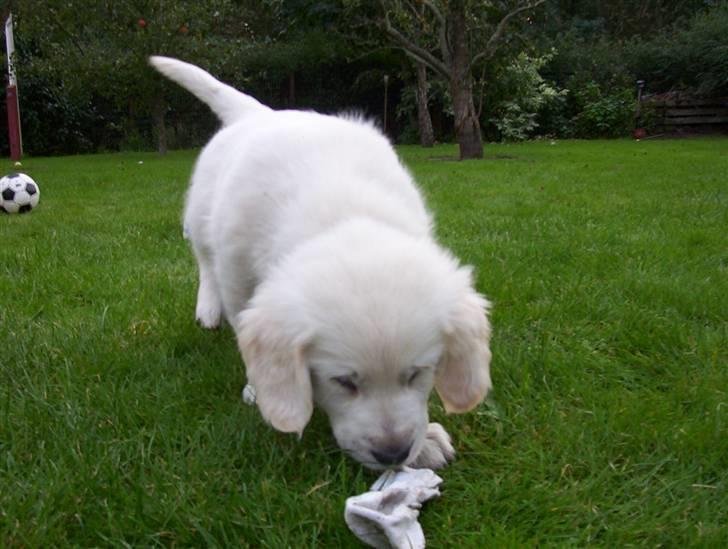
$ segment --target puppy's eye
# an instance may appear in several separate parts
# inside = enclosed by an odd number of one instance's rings
[[[408,379],[408,384],[411,385],[418,377],[420,375],[422,370],[419,368],[417,368],[413,370]]]
[[[358,386],[351,377],[347,376],[332,377],[332,381],[341,387],[345,389],[351,394],[356,394],[358,391]]]

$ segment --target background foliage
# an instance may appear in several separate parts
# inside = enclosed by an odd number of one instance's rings
[[[387,131],[396,141],[415,142],[417,134],[414,69],[409,58],[394,48],[372,24],[372,5],[344,0],[213,0],[202,3],[189,0],[163,3],[137,0],[12,0],[0,9],[1,16],[12,10],[16,18],[17,56],[25,152],[36,155],[161,148],[162,139],[171,149],[200,146],[217,125],[205,107],[183,91],[157,77],[146,65],[147,56],[154,53],[173,55],[201,65],[220,78],[251,93],[275,107],[311,108],[328,112],[356,109],[381,121],[383,117],[384,75],[389,75]],[[476,69],[474,88],[483,132],[488,140],[519,140],[542,135],[564,137],[602,137],[626,135],[634,124],[635,80],[644,78],[649,94],[677,90],[708,96],[728,95],[728,3],[724,0],[605,0],[552,0],[515,19],[500,50]],[[429,103],[437,140],[453,139],[453,110],[448,84],[431,72],[429,76]],[[0,152],[8,152],[5,116],[0,119]],[[469,21],[475,41],[482,20]]]

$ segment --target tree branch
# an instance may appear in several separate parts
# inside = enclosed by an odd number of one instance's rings
[[[438,33],[439,43],[444,62],[448,67],[452,66],[452,51],[448,37],[447,28],[448,28],[447,19],[442,14],[438,12],[439,16],[436,15],[439,24]],[[433,4],[433,9],[437,9],[436,8]]]
[[[437,22],[437,31],[440,49],[442,53],[444,63],[447,67],[451,65],[451,51],[447,35],[447,20],[440,9],[430,0],[417,0],[421,3],[422,7],[426,7],[433,15]]]
[[[485,82],[485,66],[482,66],[481,73],[479,81],[480,87],[479,102],[477,110],[477,117],[480,118],[484,102]]]
[[[509,21],[518,14],[535,8],[546,1],[544,0],[536,0],[535,2],[520,6],[505,15],[497,25],[495,30],[486,44],[485,49],[473,57],[472,64],[473,65],[485,58],[490,58],[495,52],[497,48],[497,45],[501,38]]]
[[[56,28],[68,38],[74,47],[78,50],[79,54],[83,57],[86,55],[86,51],[81,46],[77,39],[77,36],[69,31],[61,20],[60,14],[54,9],[50,8],[48,12],[54,16],[54,21]]]
[[[437,20],[441,27],[446,27],[446,22],[445,18],[441,12],[436,5],[429,0],[421,0],[422,4],[428,8],[432,13]]]
[[[448,66],[428,51],[406,37],[391,25],[388,14],[385,9],[384,24],[383,29],[390,38],[401,48],[417,59],[424,63],[434,71],[443,77],[449,79],[450,77],[450,70]]]

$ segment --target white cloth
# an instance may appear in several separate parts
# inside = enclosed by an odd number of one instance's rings
[[[443,480],[430,469],[413,469],[405,467],[400,471],[388,470],[372,486],[370,491],[347,499],[345,507],[345,521],[354,534],[365,543],[378,549],[421,549],[425,547],[425,539],[423,531],[417,519],[422,503],[440,494],[438,487]]]

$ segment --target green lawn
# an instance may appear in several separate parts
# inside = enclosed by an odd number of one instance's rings
[[[478,288],[493,300],[493,395],[486,404],[465,416],[445,416],[434,396],[431,413],[453,435],[459,459],[443,472],[443,497],[426,504],[421,518],[430,547],[604,546],[728,547],[728,138],[666,141],[599,141],[487,145],[485,161],[460,163],[443,158],[455,154],[454,147],[400,149],[435,211],[441,240],[477,270]],[[0,547],[98,546],[232,546],[284,548],[357,546],[342,520],[344,498],[364,490],[376,477],[338,452],[324,417],[317,415],[300,441],[267,428],[256,410],[242,405],[243,368],[231,331],[205,332],[193,324],[196,269],[180,229],[181,205],[194,153],[181,151],[162,158],[150,153],[26,160],[23,169],[41,184],[41,204],[31,215],[0,217]]]

